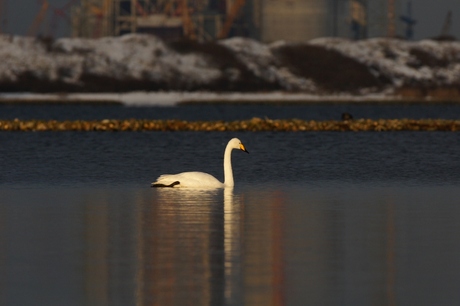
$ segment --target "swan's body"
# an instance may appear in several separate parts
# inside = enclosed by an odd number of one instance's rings
[[[203,172],[185,172],[177,174],[164,174],[157,178],[157,180],[150,185],[153,187],[170,187],[193,188],[217,188],[230,187],[234,186],[232,167],[231,162],[231,151],[234,149],[239,149],[247,153],[249,153],[239,139],[233,138],[227,144],[224,155],[224,184],[211,175]]]

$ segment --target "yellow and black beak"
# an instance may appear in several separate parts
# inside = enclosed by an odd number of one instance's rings
[[[241,150],[249,154],[249,153],[246,149],[242,143],[240,143],[240,150]]]

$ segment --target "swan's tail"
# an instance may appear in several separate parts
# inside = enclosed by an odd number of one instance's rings
[[[174,175],[164,174],[160,176],[159,176],[156,181],[151,184],[151,187],[173,187],[180,184],[180,181],[175,178]]]
[[[179,180],[174,182],[168,185],[167,184],[163,184],[158,182],[155,182],[151,184],[151,187],[173,187],[180,184]]]

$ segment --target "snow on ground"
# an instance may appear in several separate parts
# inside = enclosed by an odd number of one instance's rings
[[[149,90],[154,83],[156,90],[189,91],[205,90],[217,82],[223,86],[237,82],[241,74],[235,67],[229,67],[224,71],[210,59],[209,55],[198,51],[178,52],[161,40],[153,36],[138,34],[131,34],[119,37],[109,37],[97,39],[63,38],[49,42],[34,38],[0,35],[0,87],[2,91],[8,91],[8,84],[18,84],[16,91],[28,91],[27,84],[22,84],[24,76],[31,77],[36,81],[57,82],[71,86],[72,92],[85,91],[90,86],[94,92],[94,78],[99,78],[103,84],[115,79],[122,84],[126,81],[143,81],[146,86],[140,90]],[[394,39],[379,38],[357,41],[335,38],[321,38],[312,40],[308,44],[336,51],[366,66],[373,75],[389,81],[387,87],[378,89],[378,92],[388,91],[404,85],[439,86],[460,86],[460,42],[440,42],[428,40],[413,42]],[[294,91],[311,94],[316,94],[320,91],[315,80],[300,76],[287,67],[281,65],[274,50],[289,44],[282,42],[266,44],[245,38],[230,38],[217,43],[228,48],[243,65],[253,74],[253,78],[261,81],[267,87],[260,89],[265,91],[273,85],[274,90]],[[319,59],[305,57],[305,60],[315,61]],[[332,73],[345,73],[340,70]],[[247,82],[241,79],[239,84]],[[230,90],[236,90],[230,86]]]
[[[63,38],[56,40],[48,51],[45,44],[34,38],[13,36],[0,36],[0,81],[6,82],[18,80],[20,75],[28,72],[40,79],[78,84],[81,80],[83,75],[91,75],[108,77],[121,80],[126,79],[160,81],[176,81],[178,77],[191,83],[208,83],[220,76],[220,72],[207,64],[205,58],[199,54],[181,55],[171,50],[158,38],[146,35],[126,35],[121,37],[108,37],[99,39]]]
[[[197,92],[131,92],[122,94],[110,93],[89,93],[55,94],[19,93],[6,93],[0,94],[0,102],[13,102],[17,101],[35,103],[35,102],[84,103],[119,103],[128,106],[160,106],[165,107],[176,106],[183,103],[238,103],[247,102],[262,103],[299,102],[303,103],[323,101],[344,102],[388,102],[397,101],[394,96],[389,95],[382,93],[373,93],[360,96],[343,94],[331,95],[318,95],[306,93],[269,92],[263,93],[240,93],[236,92],[230,93]]]
[[[416,42],[406,41],[398,39],[377,38],[352,42],[346,39],[334,38],[321,38],[310,41],[311,44],[321,46],[335,50],[364,64],[373,69],[376,73],[383,74],[391,79],[393,84],[397,86],[404,84],[409,84],[414,82],[432,85],[458,85],[460,82],[460,42],[441,42],[430,40],[424,40]]]

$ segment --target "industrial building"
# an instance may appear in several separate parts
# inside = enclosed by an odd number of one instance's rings
[[[296,42],[307,41],[314,38],[335,36],[357,39],[386,36],[393,37],[400,33],[402,24],[398,19],[402,12],[403,0],[237,0],[82,0],[72,7],[72,35],[76,37],[97,37],[135,33],[150,33],[168,40],[183,38],[205,41],[235,36],[249,37],[265,42],[281,40]]]

